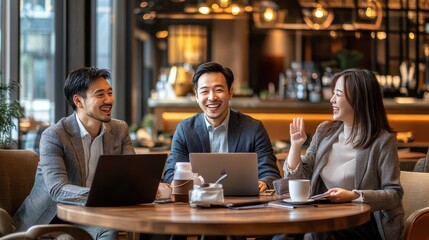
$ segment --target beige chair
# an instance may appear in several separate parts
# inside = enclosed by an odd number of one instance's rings
[[[425,158],[420,158],[415,165],[413,171],[418,172],[429,172],[429,147],[428,150],[427,154]]]
[[[414,240],[429,239],[429,207],[425,207],[427,208],[420,209],[416,211],[408,217],[405,223],[405,227],[403,239],[406,240]]]
[[[405,220],[413,213],[418,210],[429,206],[429,173],[415,172],[401,171],[401,178],[400,176],[402,186],[404,190],[404,194],[402,202],[404,207],[405,214],[404,219]]]
[[[40,225],[32,227],[26,232],[12,233],[16,230],[13,225],[11,218],[30,192],[34,184],[35,175],[37,168],[39,157],[36,152],[29,150],[0,150],[0,240],[13,239],[35,239],[48,233],[55,236],[60,233],[67,234],[77,239],[83,239],[81,240],[91,239],[88,233],[83,230],[72,225],[68,225],[64,224],[60,225]]]
[[[10,234],[0,238],[0,240],[28,240],[49,239],[65,239],[70,240],[70,238],[76,240],[92,240],[92,237],[85,231],[72,225],[66,224],[54,224],[52,225],[37,225],[30,228],[25,232],[19,232]],[[46,236],[50,236],[47,239]]]
[[[24,150],[0,150],[0,208],[4,210],[0,214],[0,237],[13,232],[11,219],[10,217],[15,213],[31,190],[33,185],[39,157],[34,151]]]

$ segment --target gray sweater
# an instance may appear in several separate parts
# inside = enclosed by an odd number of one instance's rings
[[[362,190],[364,202],[371,206],[377,225],[380,234],[382,238],[388,240],[397,239],[401,236],[404,225],[404,211],[402,205],[403,190],[400,181],[400,172],[396,141],[396,136],[384,130],[371,146],[362,150],[358,150],[356,155],[355,180],[355,184],[354,189]],[[291,175],[285,171],[285,178],[289,179],[306,178],[311,180],[313,194],[321,193],[324,185],[320,177],[321,172],[328,162],[329,154],[328,154],[343,128],[341,126],[333,136],[322,138],[318,127],[305,156],[302,159],[302,163],[298,167],[296,174]]]

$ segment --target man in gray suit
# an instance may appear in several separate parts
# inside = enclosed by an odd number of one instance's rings
[[[29,195],[13,217],[19,231],[23,231],[36,224],[45,224],[59,222],[60,220],[56,218],[56,207],[58,200],[67,197],[88,193],[92,180],[99,156],[105,154],[135,154],[129,134],[128,125],[123,121],[112,119],[111,115],[114,99],[109,81],[111,76],[107,70],[90,67],[78,69],[70,73],[65,83],[64,92],[68,102],[75,112],[71,115],[62,119],[57,123],[43,131],[40,142],[40,159],[33,188]],[[93,227],[78,225],[90,233],[94,239],[116,239],[117,235],[115,231]]]
[[[164,182],[171,183],[173,179],[174,171],[176,162],[189,162],[189,153],[194,152],[257,152],[258,158],[259,191],[273,188],[272,181],[281,178],[279,171],[276,164],[276,160],[269,137],[261,121],[252,118],[228,107],[233,94],[233,86],[234,76],[231,70],[217,63],[209,62],[200,65],[197,69],[193,77],[193,82],[196,99],[203,112],[184,120],[178,124],[172,140],[171,152],[167,161],[166,169],[164,175]]]

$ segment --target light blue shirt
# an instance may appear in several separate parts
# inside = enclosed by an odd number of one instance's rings
[[[105,130],[104,124],[102,124],[102,129],[99,135],[94,139],[92,139],[89,133],[83,125],[78,117],[76,113],[76,118],[80,131],[84,152],[85,159],[86,181],[86,187],[91,187],[93,178],[98,161],[99,156],[103,154],[103,137]]]
[[[207,119],[206,115],[205,117],[205,121],[209,134],[210,146],[211,152],[222,153],[227,153],[228,151],[228,125],[230,116],[230,112],[228,108],[228,113],[226,117],[222,123],[219,126],[215,127],[212,126]]]

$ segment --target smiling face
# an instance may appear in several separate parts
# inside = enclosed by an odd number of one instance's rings
[[[218,72],[211,72],[209,73],[203,73],[198,80],[197,88],[195,92],[196,94],[196,99],[200,107],[204,112],[208,121],[215,127],[221,124],[228,114],[229,108],[228,104],[231,99],[233,94],[232,87],[229,90],[228,88],[226,80],[223,74]]]
[[[101,125],[101,122],[109,122],[111,119],[111,112],[114,102],[114,98],[112,93],[112,89],[108,81],[104,78],[100,77],[93,82],[89,87],[85,93],[85,98],[77,94],[73,98],[77,108],[77,113],[81,121],[85,126],[89,126],[94,124]]]
[[[351,127],[353,125],[354,115],[354,111],[351,105],[347,99],[345,95],[346,89],[345,91],[344,77],[340,77],[336,83],[335,88],[333,92],[333,95],[330,100],[331,103],[333,108],[333,118],[334,120],[343,121],[346,125],[347,126]]]

